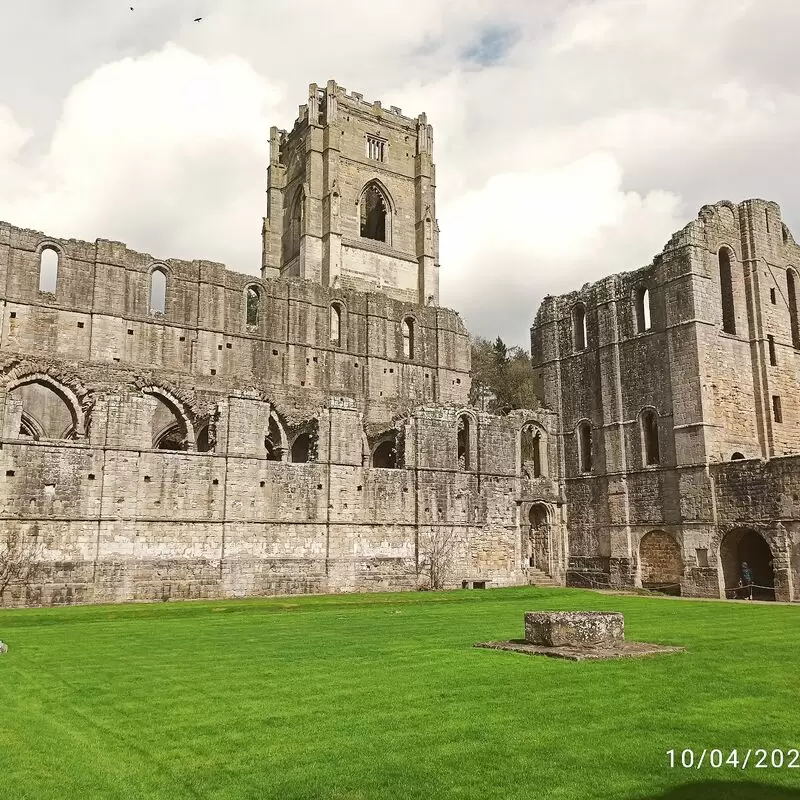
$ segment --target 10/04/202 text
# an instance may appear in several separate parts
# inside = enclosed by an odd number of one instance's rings
[[[698,751],[689,748],[680,750],[671,749],[666,752],[669,768],[699,769],[706,767],[717,769],[725,767],[736,769],[758,768],[765,769],[795,768],[800,770],[800,752],[797,748],[783,749],[750,748],[741,750],[735,749],[728,751],[716,748]]]

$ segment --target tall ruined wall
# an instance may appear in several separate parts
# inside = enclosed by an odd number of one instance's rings
[[[157,260],[112,241],[99,240],[95,243],[53,239],[41,233],[0,223],[0,284],[4,311],[0,353],[43,355],[76,363],[159,371],[176,382],[187,380],[200,391],[258,384],[291,406],[315,408],[328,393],[347,394],[357,399],[369,422],[388,422],[394,414],[417,402],[466,403],[468,395],[470,361],[468,335],[457,313],[446,309],[404,303],[379,295],[324,287],[305,281],[266,280],[226,270],[223,265],[204,261]],[[40,256],[46,246],[59,253],[56,293],[39,292]],[[167,274],[166,306],[163,315],[149,312],[150,273],[157,267]],[[246,325],[246,289],[253,286],[260,294],[257,326]],[[330,334],[330,303],[337,302],[341,310],[341,345],[333,345]],[[414,320],[414,357],[404,356],[402,320]]]
[[[420,409],[399,425],[403,468],[376,468],[364,457],[362,417],[351,400],[332,400],[318,413],[316,460],[304,463],[275,462],[251,452],[267,430],[264,401],[245,398],[219,398],[219,427],[227,433],[214,452],[166,452],[143,446],[149,434],[147,407],[137,392],[101,393],[89,411],[90,437],[64,442],[5,437],[0,458],[0,492],[5,533],[37,545],[45,569],[29,587],[12,586],[3,603],[69,603],[412,588],[425,582],[426,561],[435,549],[448,551],[447,585],[458,586],[465,580],[481,580],[503,585],[524,582],[523,551],[527,530],[525,515],[533,500],[555,502],[559,495],[552,480],[531,481],[520,475],[516,460],[521,419],[470,413],[476,438],[491,440],[492,463],[460,466],[457,457],[456,408]],[[542,413],[536,424],[552,427],[550,416]],[[557,540],[555,557],[563,558],[564,546]],[[8,409],[9,394],[0,394]]]
[[[546,405],[558,413],[563,444],[565,489],[569,516],[570,562],[574,581],[598,579],[626,585],[642,581],[642,539],[656,529],[681,542],[684,592],[717,594],[723,589],[720,544],[730,498],[720,494],[708,464],[797,453],[800,447],[797,387],[800,364],[797,307],[790,284],[800,253],[774,204],[752,199],[737,206],[726,202],[702,208],[699,218],[676,233],[650,266],[588,284],[578,291],[544,300],[531,331],[533,362]],[[787,571],[794,533],[771,543],[775,560]],[[590,432],[591,466],[582,465],[580,428],[586,423]],[[775,572],[775,586],[784,597],[790,593],[791,574]],[[763,520],[740,515],[733,526],[764,529]],[[647,437],[649,414],[655,417],[657,446]],[[697,551],[711,554],[712,566],[701,566]],[[770,483],[763,490],[778,491]]]
[[[534,425],[543,438],[543,462],[556,464],[558,457],[553,414],[525,412],[501,419],[466,408],[470,364],[467,334],[455,312],[302,281],[265,280],[233,273],[211,262],[159,261],[114,242],[59,240],[2,223],[0,233],[3,327],[0,345],[0,502],[4,536],[31,549],[43,566],[30,585],[12,584],[0,599],[1,604],[92,602],[412,588],[424,582],[430,552],[447,547],[449,586],[479,579],[501,585],[526,581],[529,510],[534,503],[561,504],[557,473],[525,476],[519,441],[524,425]],[[58,252],[56,291],[39,291],[42,248]],[[562,575],[566,556],[561,519],[553,519],[552,571]],[[155,268],[167,274],[164,313],[152,312],[151,273]],[[469,418],[470,449],[465,463],[460,459],[458,417]],[[408,355],[401,322],[413,318],[414,352]],[[331,336],[331,303],[340,311],[340,337]],[[248,316],[247,290],[258,291],[258,314]]]

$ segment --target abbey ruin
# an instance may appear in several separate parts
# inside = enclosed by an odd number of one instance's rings
[[[543,302],[531,330],[534,375],[543,405],[497,417],[470,406],[470,342],[459,315],[440,306],[432,130],[424,114],[413,118],[330,83],[312,86],[291,131],[271,130],[261,277],[231,272],[220,263],[154,258],[117,242],[62,240],[0,222],[2,467],[0,559],[11,565],[0,582],[0,606],[544,583],[651,587],[688,595],[724,597],[747,559],[765,598],[798,599],[800,559],[800,406],[796,360],[800,345],[796,291],[800,254],[775,204],[758,201],[708,206],[648,266]]]

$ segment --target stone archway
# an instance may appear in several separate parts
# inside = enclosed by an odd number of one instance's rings
[[[646,533],[642,538],[639,545],[639,566],[642,589],[656,589],[665,594],[680,596],[681,592],[681,582],[683,575],[683,561],[680,546],[673,536],[663,531],[656,530]]]
[[[550,545],[551,523],[551,510],[546,503],[537,502],[531,506],[528,516],[529,525],[526,552],[526,566],[532,570],[538,570],[547,574],[551,574],[551,549]]]
[[[720,544],[719,553],[725,585],[726,597],[750,597],[749,593],[742,590],[736,591],[742,578],[742,564],[746,562],[752,570],[754,587],[752,593],[753,600],[775,600],[775,592],[774,555],[769,544],[761,534],[751,529],[739,529],[726,533]]]

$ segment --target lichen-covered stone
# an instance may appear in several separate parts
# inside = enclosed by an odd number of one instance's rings
[[[527,612],[525,616],[525,638],[530,644],[553,647],[612,647],[622,644],[624,640],[624,623],[623,614],[616,612]]]

